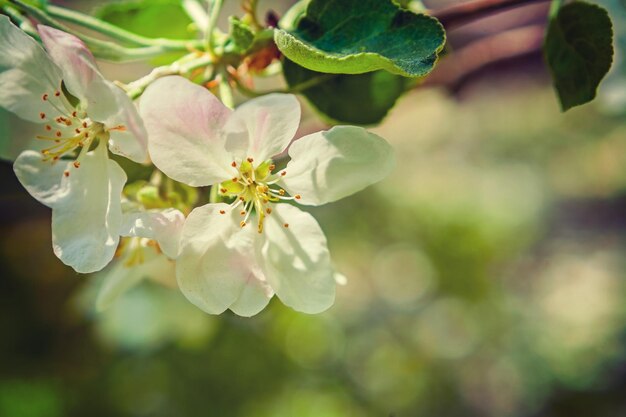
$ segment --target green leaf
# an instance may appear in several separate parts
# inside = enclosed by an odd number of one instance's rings
[[[288,84],[292,87],[321,77],[326,80],[301,92],[322,115],[327,120],[333,123],[345,123],[363,125],[367,125],[379,123],[393,106],[398,98],[405,92],[408,81],[406,78],[383,71],[377,71],[355,75],[346,75],[340,74],[330,75],[309,70],[285,59],[283,63],[283,73]]]
[[[383,69],[395,74],[411,77],[423,77],[432,70],[445,43],[445,32],[438,20],[423,14],[417,14],[401,8],[390,0],[310,0],[305,14],[300,17],[294,31],[279,30],[275,31],[275,43],[287,58],[308,69],[328,73],[359,74]],[[303,7],[299,4],[293,7]]]
[[[191,20],[183,9],[179,0],[138,0],[108,3],[96,10],[95,15],[99,18],[134,33],[144,36],[154,38],[186,39],[190,37],[189,27]]]
[[[611,67],[613,54],[612,37],[613,39],[612,23],[606,10],[597,5],[583,2],[573,2],[562,7],[551,21],[549,25],[544,46],[544,51],[548,65],[552,74],[553,82],[559,97],[563,112],[575,106],[587,103],[595,98],[598,85]]]
[[[95,16],[128,31],[150,38],[190,39],[193,35],[191,20],[183,8],[179,0],[134,0],[130,1],[108,3],[96,10]],[[166,65],[185,54],[176,52],[167,54],[151,61],[155,65]]]

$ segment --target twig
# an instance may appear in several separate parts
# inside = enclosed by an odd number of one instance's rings
[[[476,41],[457,51],[446,59],[441,61],[434,71],[421,85],[446,85],[454,89],[468,76],[489,65],[506,60],[524,56],[540,51],[543,42],[545,27],[541,25],[533,25],[524,27],[513,29]]]
[[[511,8],[522,6],[528,4],[546,2],[551,0],[472,0],[441,9],[432,11],[429,13],[438,19],[448,31],[451,27],[456,27],[487,16],[493,13],[504,11]]]

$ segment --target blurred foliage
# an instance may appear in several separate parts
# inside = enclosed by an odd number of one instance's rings
[[[518,92],[480,86],[481,95],[460,104],[435,90],[417,91],[401,101],[396,112],[376,131],[391,140],[398,151],[398,167],[390,179],[343,202],[313,210],[328,235],[335,262],[350,281],[340,291],[335,308],[319,316],[298,314],[277,303],[253,319],[204,315],[176,292],[149,281],[132,290],[103,314],[94,314],[92,305],[98,279],[86,281],[68,272],[49,251],[49,226],[46,214],[2,225],[0,309],[1,346],[0,415],[127,416],[192,416],[205,409],[206,415],[343,417],[348,416],[587,416],[614,416],[623,411],[624,375],[618,371],[625,364],[624,251],[626,171],[626,124],[620,119],[602,115],[591,106],[560,117],[549,88],[526,85]],[[26,195],[20,195],[20,205],[32,204]]]

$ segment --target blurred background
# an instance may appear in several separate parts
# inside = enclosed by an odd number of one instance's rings
[[[392,143],[398,154],[397,170],[385,181],[343,201],[311,210],[326,232],[335,264],[348,278],[330,311],[314,316],[296,313],[275,300],[260,315],[247,319],[229,313],[209,317],[186,301],[182,295],[149,280],[129,292],[104,313],[95,313],[92,302],[103,276],[81,276],[64,266],[51,252],[50,213],[20,187],[8,162],[0,164],[0,417],[114,416],[353,417],[487,416],[536,417],[626,416],[626,68],[626,8],[623,1],[603,0],[615,23],[617,59],[595,102],[562,114],[543,64],[540,45],[548,4],[539,3],[480,20],[449,32],[450,53],[424,85],[402,98],[381,125],[372,129]],[[149,65],[102,65],[108,77],[129,81],[149,71]],[[0,116],[2,135],[30,135],[23,123],[3,112]],[[260,8],[283,14],[291,2],[261,0]],[[320,120],[308,109],[301,133],[322,128]],[[103,2],[54,2],[87,11]],[[426,6],[436,9],[455,2],[430,1]],[[226,5],[237,13],[238,1],[230,0]]]

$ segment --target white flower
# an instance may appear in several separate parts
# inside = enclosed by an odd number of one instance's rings
[[[145,130],[133,103],[121,89],[103,78],[96,66],[93,56],[81,41],[72,35],[44,26],[39,26],[38,30],[47,52],[32,39],[12,24],[7,17],[0,15],[0,106],[8,109],[22,118],[42,125],[42,134],[36,137],[43,145],[39,151],[27,150],[20,154],[14,164],[14,170],[20,182],[32,196],[52,209],[53,248],[55,253],[64,263],[83,273],[96,271],[104,267],[114,255],[119,239],[119,231],[122,221],[120,196],[127,177],[120,166],[108,158],[107,144],[110,150],[138,162],[145,162],[147,158]]]
[[[112,262],[108,268],[101,272],[104,277],[102,286],[98,294],[96,304],[97,310],[103,310],[107,308],[123,293],[136,285],[146,277],[166,285],[175,285],[175,271],[173,259],[178,256],[180,236],[184,220],[184,216],[180,211],[173,209],[162,210],[136,211],[124,213],[120,234],[124,237],[117,251],[117,259]]]
[[[335,201],[362,189],[386,176],[392,168],[394,160],[392,149],[383,139],[360,128],[343,126],[305,136],[292,144],[289,150],[291,160],[284,171],[277,172],[272,159],[287,148],[299,125],[301,107],[293,95],[272,94],[252,100],[231,111],[205,89],[179,77],[166,77],[151,85],[142,97],[140,109],[149,133],[149,151],[155,165],[173,179],[194,186],[216,185],[223,196],[235,199],[232,204],[210,204],[194,209],[183,225],[180,253],[176,263],[178,286],[190,301],[208,313],[218,314],[228,309],[242,316],[253,316],[265,307],[274,293],[288,306],[306,313],[322,312],[333,304],[335,292],[335,277],[324,234],[313,216],[289,204],[275,204],[289,200],[308,205],[317,205]],[[245,226],[254,221],[257,227]]]

